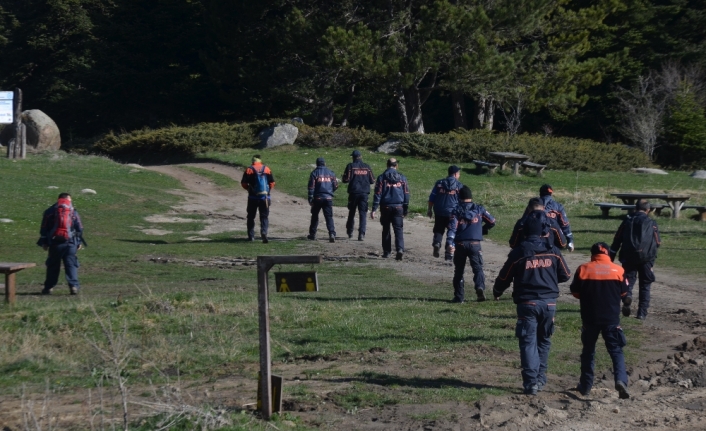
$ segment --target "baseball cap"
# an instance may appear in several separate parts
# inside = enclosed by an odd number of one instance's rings
[[[449,176],[453,175],[461,170],[461,168],[455,165],[453,165],[448,168],[448,174]]]
[[[322,157],[320,157],[316,159],[316,165],[319,166],[325,166],[325,159]]]
[[[354,150],[351,154],[352,157],[360,157],[362,156],[360,151],[358,150]]]
[[[540,196],[544,196],[553,194],[553,190],[551,185],[547,184],[545,184],[540,187]]]

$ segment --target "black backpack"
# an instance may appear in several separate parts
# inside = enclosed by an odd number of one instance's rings
[[[629,218],[623,233],[623,243],[624,251],[633,256],[638,258],[640,262],[649,262],[653,260],[657,257],[657,241],[655,235],[654,221],[648,217],[642,217],[634,216]]]

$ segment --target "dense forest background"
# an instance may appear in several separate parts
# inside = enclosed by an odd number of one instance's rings
[[[603,142],[622,142],[635,145],[665,166],[706,157],[706,9],[702,0],[341,0],[0,0],[0,89],[23,88],[27,107],[43,110],[58,122],[65,141],[115,131],[221,121],[245,121],[281,117],[302,117],[306,123],[337,127],[363,127],[380,132],[443,133],[457,128],[498,130],[512,134],[523,132],[587,138]]]

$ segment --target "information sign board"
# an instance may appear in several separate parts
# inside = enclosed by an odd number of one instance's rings
[[[318,291],[318,281],[317,274],[314,270],[310,272],[276,272],[275,274],[276,292],[314,292]]]
[[[0,124],[9,124],[13,123],[13,116],[14,105],[13,107],[14,92],[10,91],[0,91]]]

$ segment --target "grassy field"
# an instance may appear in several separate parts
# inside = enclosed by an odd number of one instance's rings
[[[0,160],[0,187],[6,194],[0,217],[12,219],[13,223],[0,223],[0,261],[35,261],[39,267],[20,272],[17,306],[0,305],[0,394],[17,395],[24,384],[29,391],[43,392],[46,384],[54,391],[94,387],[110,367],[91,344],[105,347],[108,342],[100,325],[110,323],[117,335],[125,324],[124,338],[130,358],[123,370],[130,386],[162,381],[176,367],[183,379],[214,379],[235,374],[256,378],[247,368],[258,361],[256,273],[254,267],[205,268],[176,263],[156,263],[152,257],[205,259],[224,256],[252,258],[272,251],[265,244],[243,242],[244,231],[211,235],[209,243],[185,241],[205,224],[200,214],[185,215],[194,222],[168,226],[172,233],[158,237],[145,235],[141,229],[164,227],[144,219],[152,214],[166,214],[181,198],[167,191],[181,187],[173,178],[124,166],[101,157],[82,157],[63,154],[34,156],[24,161]],[[322,292],[271,297],[273,355],[276,365],[318,355],[346,355],[378,349],[417,358],[449,358],[454,351],[475,347],[514,354],[500,363],[492,354],[469,356],[469,362],[517,368],[514,307],[507,294],[501,302],[487,302],[478,307],[451,307],[448,301],[448,280],[432,285],[381,269],[366,261],[318,264]],[[704,202],[704,185],[682,173],[648,177],[624,174],[549,172],[546,177],[477,176],[465,171],[461,180],[473,187],[475,198],[499,218],[499,225],[490,236],[501,242],[506,237],[528,198],[547,180],[556,188],[558,199],[567,205],[580,249],[586,250],[595,239],[609,240],[620,219],[601,220],[591,203],[613,190],[688,190],[696,201]],[[59,191],[71,192],[84,221],[89,248],[80,252],[82,294],[72,298],[64,288],[51,297],[38,296],[45,275],[41,264],[45,255],[36,244],[42,211],[54,202]],[[399,402],[469,401],[505,391],[500,388],[468,389],[458,377],[423,384],[395,375],[353,374],[334,368],[327,371],[357,382],[352,388],[333,393],[335,403],[347,410]],[[272,167],[279,189],[303,198],[311,165],[319,155],[326,157],[329,165],[340,177],[351,150],[314,151],[290,148],[262,152],[265,163]],[[706,234],[704,225],[688,219],[674,221],[659,218],[665,240],[659,263],[697,273],[702,271]],[[578,375],[577,335],[581,324],[576,306],[561,305],[551,361],[552,373]],[[412,209],[422,211],[433,181],[444,176],[446,164],[401,158],[400,170],[409,177],[413,195]],[[628,320],[625,327],[631,342],[627,360],[634,364],[640,356],[643,337],[635,323]],[[239,151],[227,154],[208,154],[203,157],[246,166],[252,152]],[[236,182],[199,168],[188,168],[224,187],[238,187]],[[279,243],[278,254],[293,254],[310,243],[295,240]],[[258,429],[249,417],[234,414],[235,429]],[[284,395],[307,401],[314,397],[303,385]],[[385,156],[365,154],[376,174],[382,172]],[[382,395],[370,387],[383,381],[390,391]],[[598,367],[606,368],[609,360],[603,351],[598,353]],[[336,204],[344,205],[345,189],[338,193]],[[98,191],[96,195],[80,193],[85,187]],[[311,374],[322,371],[311,365]]]
[[[519,178],[502,172],[494,175],[477,174],[472,166],[463,166],[461,181],[473,190],[474,201],[485,206],[497,218],[497,224],[488,237],[502,243],[506,242],[516,221],[522,214],[529,198],[537,196],[540,186],[545,183],[551,184],[555,191],[555,199],[565,206],[570,220],[577,250],[588,253],[592,244],[598,241],[611,242],[624,214],[618,210],[612,210],[610,219],[601,218],[599,208],[592,204],[599,202],[620,202],[609,193],[620,192],[684,193],[691,195],[690,204],[706,205],[706,181],[692,178],[685,172],[671,172],[667,175],[649,175],[632,173],[547,171],[542,178],[530,173]],[[279,189],[300,197],[306,197],[307,180],[317,157],[325,157],[327,164],[340,178],[350,158],[351,149],[314,149],[286,146],[260,152],[264,163],[271,167]],[[685,210],[679,220],[669,219],[667,210],[658,220],[663,240],[657,264],[699,275],[706,274],[702,263],[706,258],[706,223],[699,223],[689,218],[697,213],[693,210]],[[410,210],[425,214],[428,195],[435,181],[446,176],[447,164],[434,161],[400,157],[399,170],[409,179],[411,198]],[[202,158],[221,161],[239,166],[248,166],[254,150],[238,150],[228,153],[206,153]],[[363,158],[377,176],[384,171],[388,154],[366,153]],[[344,184],[334,199],[337,206],[345,206],[347,197]]]

